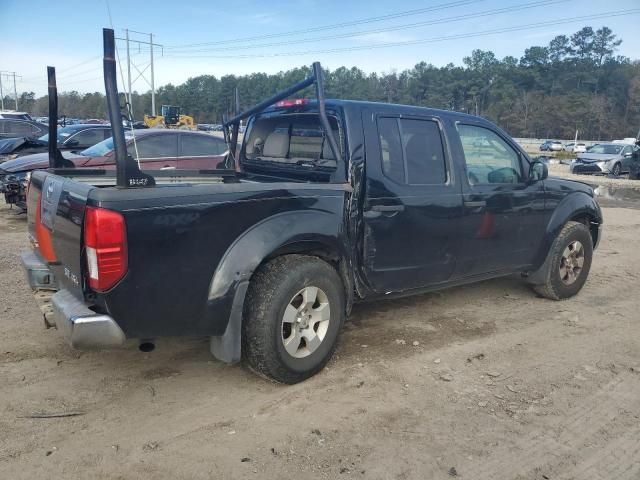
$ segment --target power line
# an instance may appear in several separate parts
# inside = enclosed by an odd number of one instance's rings
[[[640,13],[640,9],[630,9],[627,10],[583,16],[573,17],[569,17],[554,21],[546,22],[541,22],[463,34],[451,35],[407,41],[382,43],[374,45],[370,45],[313,50],[258,54],[214,55],[166,55],[166,57],[179,58],[207,58],[228,59],[294,56],[325,53],[338,53],[350,51],[355,51],[370,50],[380,48],[386,48],[439,42],[460,39],[480,37],[491,35],[532,29],[563,24],[568,22],[592,20],[636,14]]]
[[[516,6],[507,7],[463,15],[459,15],[395,26],[346,33],[327,36],[323,36],[297,40],[291,40],[261,44],[256,44],[245,46],[220,47],[195,50],[190,50],[187,52],[176,52],[176,54],[215,51],[232,51],[254,49],[266,47],[281,46],[345,38],[358,37],[364,35],[401,30],[420,27],[463,21],[474,18],[480,18],[545,6],[549,6],[561,3],[565,3],[572,0],[543,0]]]
[[[4,95],[2,91],[2,78],[3,74],[6,78],[12,77],[13,79],[14,98],[15,102],[15,110],[18,110],[18,98],[16,84],[16,77],[22,79],[22,77],[15,72],[4,71],[0,71],[0,97],[2,97],[0,100],[0,108],[4,109]]]
[[[149,85],[151,89],[151,113],[155,116],[156,109],[155,106],[155,94],[154,71],[154,54],[153,47],[155,46],[164,49],[163,45],[157,44],[153,42],[153,33],[147,33],[134,31],[129,29],[125,29],[125,38],[116,38],[116,39],[126,41],[127,71],[128,77],[128,87],[129,107],[131,110],[131,105],[132,85],[138,78],[142,77]],[[136,64],[131,61],[130,48],[130,42],[138,43],[138,46],[145,45],[149,46],[150,57],[150,61],[149,65],[141,70]],[[130,38],[129,33],[133,33],[141,35],[149,35],[149,41],[142,41]],[[132,81],[131,69],[132,65],[139,75]],[[149,66],[150,68],[150,82],[144,75],[144,73]]]
[[[410,10],[385,15],[346,22],[296,30],[278,33],[237,38],[233,39],[191,44],[167,46],[166,49],[173,49],[203,46],[245,42],[250,41],[309,33],[335,29],[358,25],[378,22],[398,18],[430,12],[442,10],[481,2],[486,0],[459,0],[430,7]]]

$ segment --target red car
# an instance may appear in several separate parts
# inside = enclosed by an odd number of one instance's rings
[[[139,160],[141,169],[153,170],[166,169],[216,169],[227,153],[227,145],[222,138],[203,133],[183,130],[150,129],[146,130],[126,131],[127,148],[130,155],[135,159]],[[113,157],[113,143],[111,137],[81,152],[80,157],[91,157],[86,159],[69,156],[68,158],[78,167],[97,168],[115,168],[115,161]]]
[[[186,130],[148,129],[148,130],[125,131],[128,152],[134,159],[138,159],[142,170],[174,169],[185,170],[205,170],[221,168],[228,149],[226,142],[221,138],[206,133]],[[45,169],[49,167],[48,153],[40,153],[21,157],[0,163],[0,191],[4,193],[6,202],[24,207],[24,198],[28,172],[38,169]],[[79,153],[64,152],[63,156],[80,168],[115,169],[115,163],[112,138],[108,138]]]

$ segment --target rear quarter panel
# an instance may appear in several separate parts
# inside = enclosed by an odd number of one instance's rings
[[[320,226],[327,241],[341,246],[345,242],[342,223],[346,192],[343,185],[331,186],[300,184],[246,183],[238,184],[157,187],[150,189],[94,189],[89,196],[89,204],[120,211],[124,215],[127,227],[129,270],[123,280],[110,291],[97,296],[96,302],[115,318],[129,337],[146,337],[180,335],[219,335],[225,332],[233,299],[234,283],[211,294],[212,282],[218,265],[236,242],[258,224],[268,224],[271,220],[285,215],[306,225],[307,232],[315,232],[314,225]],[[242,245],[243,251],[233,254],[249,257],[275,250],[295,237],[294,228],[270,229],[271,233],[252,237],[252,241]]]

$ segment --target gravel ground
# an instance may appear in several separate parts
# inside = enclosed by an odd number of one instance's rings
[[[590,278],[580,295],[561,303],[538,298],[517,279],[502,279],[406,299],[357,306],[344,330],[336,356],[325,371],[303,384],[287,387],[264,381],[239,366],[227,366],[210,358],[206,338],[162,339],[152,354],[139,353],[133,345],[111,352],[78,352],[68,348],[56,330],[44,330],[40,314],[23,278],[17,255],[26,245],[24,220],[3,207],[0,211],[0,395],[0,479],[298,479],[302,478],[411,479],[633,479],[640,479],[640,326],[636,294],[640,285],[640,253],[636,247],[640,225],[639,211],[625,208],[605,208],[605,235],[594,261]],[[31,418],[40,414],[77,413],[63,418]]]

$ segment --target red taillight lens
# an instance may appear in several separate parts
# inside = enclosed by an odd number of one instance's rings
[[[56,262],[57,260],[53,247],[51,233],[41,222],[41,195],[38,194],[35,216],[35,228],[36,240],[38,245],[38,249],[45,260],[50,263]]]
[[[122,279],[128,269],[128,262],[126,236],[126,226],[124,218],[120,213],[105,209],[93,207],[87,207],[85,211],[84,226],[84,243],[88,267],[90,288],[97,291],[105,291],[111,288]]]
[[[283,100],[276,103],[275,106],[278,107],[289,107],[306,105],[309,101],[308,99],[286,99],[288,100]]]

